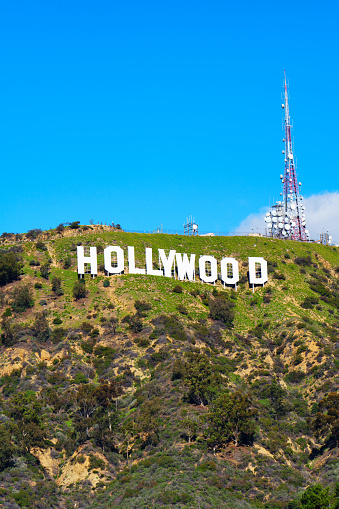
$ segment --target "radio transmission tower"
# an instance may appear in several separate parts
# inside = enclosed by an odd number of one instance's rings
[[[284,174],[280,176],[283,185],[282,200],[271,207],[271,211],[267,213],[265,219],[269,233],[273,236],[279,238],[289,238],[294,240],[305,241],[309,240],[309,233],[306,228],[305,209],[303,202],[303,198],[299,190],[302,182],[298,182],[292,144],[292,129],[289,112],[288,93],[286,75],[284,70],[284,103],[282,107],[284,110],[284,132],[285,136],[283,140],[286,149],[281,152],[284,154]]]

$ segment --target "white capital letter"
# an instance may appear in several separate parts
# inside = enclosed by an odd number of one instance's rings
[[[188,281],[193,281],[195,273],[195,254],[191,254],[190,256],[190,260],[189,261],[188,256],[186,253],[182,255],[181,253],[176,253],[176,260],[178,271],[178,276],[179,280],[183,280],[187,277]]]
[[[135,266],[135,258],[134,247],[132,246],[128,246],[128,255],[129,273],[132,274],[145,274],[145,269],[137,268]]]
[[[249,280],[250,284],[263,284],[268,281],[267,268],[267,261],[260,257],[248,257],[249,265]]]
[[[89,256],[85,256],[84,253],[84,246],[77,246],[77,260],[78,274],[83,275],[85,274],[85,263],[90,264],[91,268],[91,272],[89,272],[93,275],[97,275],[97,248],[95,247],[90,247],[89,249],[90,253]]]
[[[165,250],[163,249],[158,249],[159,254],[162,265],[163,263],[164,271],[164,276],[167,277],[172,277],[172,269],[175,257],[176,250],[170,250],[168,257],[169,258],[166,257]]]
[[[119,274],[123,272],[124,270],[124,253],[121,247],[117,246],[109,246],[104,249],[104,263],[105,269],[108,273],[113,274]],[[112,265],[112,252],[115,252],[117,257],[117,264],[114,268]]]
[[[153,269],[152,250],[152,248],[147,248],[145,249],[146,253],[146,273],[149,275],[159,276],[163,276],[163,271],[160,269]]]
[[[217,263],[216,259],[212,256],[209,256],[205,255],[200,257],[199,262],[199,275],[200,279],[207,283],[214,283],[217,279],[218,276],[217,271]],[[206,273],[206,262],[209,262],[211,267],[211,274],[209,277]]]
[[[239,268],[237,260],[233,258],[224,257],[221,261],[220,266],[221,264],[221,278],[222,280],[225,284],[234,285],[239,281]],[[232,270],[229,270],[229,265],[231,266],[230,269]]]

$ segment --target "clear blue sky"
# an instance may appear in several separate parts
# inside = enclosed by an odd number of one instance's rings
[[[181,229],[186,216],[193,213],[203,231],[233,231],[245,217],[278,198],[283,161],[281,93],[285,68],[290,86],[290,110],[294,125],[295,152],[304,196],[338,190],[338,98],[339,69],[338,26],[339,4],[335,1],[233,2],[222,0],[160,0],[90,1],[82,0],[20,1],[0,2],[0,157],[1,181],[0,232],[22,232],[35,227],[48,228],[69,220],[118,222],[126,229],[155,229],[161,222],[166,229]]]

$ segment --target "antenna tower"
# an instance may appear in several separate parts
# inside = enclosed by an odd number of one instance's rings
[[[286,74],[284,70],[284,103],[281,105],[284,110],[284,132],[285,136],[283,140],[286,149],[282,151],[284,158],[284,174],[279,175],[283,186],[282,194],[281,192],[282,200],[277,202],[271,207],[271,211],[267,213],[265,219],[267,226],[270,235],[277,238],[289,238],[294,240],[305,241],[309,240],[309,233],[306,228],[305,209],[302,196],[299,189],[301,182],[298,182],[292,144],[292,129],[289,112],[288,93]]]

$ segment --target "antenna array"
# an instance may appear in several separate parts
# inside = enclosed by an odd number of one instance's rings
[[[284,132],[285,136],[283,140],[286,148],[281,152],[284,156],[284,174],[280,176],[282,187],[281,200],[271,207],[271,211],[266,213],[265,221],[269,235],[276,238],[287,238],[295,240],[306,241],[310,239],[308,230],[306,229],[305,208],[303,204],[303,199],[299,189],[302,183],[297,180],[296,166],[294,158],[291,133],[292,129],[289,112],[287,82],[285,73],[284,86],[284,102],[282,105],[284,112]]]

